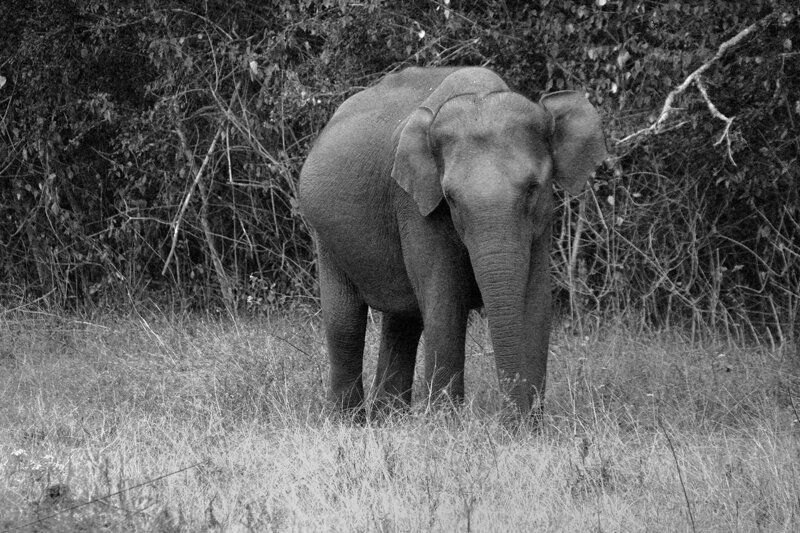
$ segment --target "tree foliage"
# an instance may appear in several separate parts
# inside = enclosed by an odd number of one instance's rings
[[[310,236],[294,201],[295,180],[310,143],[340,102],[385,74],[408,65],[488,65],[528,97],[559,89],[584,89],[604,114],[613,160],[599,172],[590,191],[561,203],[553,260],[559,293],[580,313],[632,312],[658,322],[685,320],[716,326],[747,321],[779,329],[797,316],[800,279],[800,202],[798,196],[800,77],[797,48],[800,8],[788,1],[652,2],[642,0],[537,2],[416,0],[411,2],[324,0],[258,2],[209,0],[145,3],[132,0],[8,0],[0,17],[0,110],[0,266],[5,299],[41,296],[60,304],[104,303],[169,294],[186,305],[271,306],[289,297],[313,295],[313,256]],[[668,124],[657,134],[623,139],[653,123],[668,93],[717,53],[720,45],[751,24],[768,16],[768,24],[707,67],[700,84],[678,94]],[[710,112],[709,102],[732,122],[730,129]]]

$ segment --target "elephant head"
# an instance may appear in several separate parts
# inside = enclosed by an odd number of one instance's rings
[[[444,200],[456,231],[467,249],[486,310],[499,374],[511,380],[507,392],[522,412],[530,410],[537,395],[543,395],[546,366],[548,330],[549,320],[541,317],[549,312],[549,282],[547,276],[554,181],[571,193],[579,192],[593,170],[607,156],[599,114],[583,95],[572,90],[547,94],[537,104],[512,91],[493,72],[479,68],[463,68],[449,75],[402,123],[391,176],[414,199],[422,216],[429,216]]]

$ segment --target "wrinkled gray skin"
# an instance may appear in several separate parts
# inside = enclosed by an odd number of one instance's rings
[[[501,386],[522,414],[539,411],[544,392],[550,327],[551,293],[548,271],[554,180],[571,192],[579,191],[592,171],[607,156],[599,115],[580,92],[551,93],[535,103],[512,91],[491,70],[471,67],[429,69],[411,68],[390,76],[343,102],[321,134],[303,167],[299,186],[302,211],[316,232],[321,299],[330,361],[330,398],[342,409],[363,413],[364,393],[362,378],[364,340],[368,306],[384,312],[375,384],[379,405],[410,403],[418,341],[425,330],[425,380],[433,400],[443,393],[459,402],[464,396],[465,332],[469,310],[485,306]]]

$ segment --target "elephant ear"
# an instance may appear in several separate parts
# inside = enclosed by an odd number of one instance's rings
[[[419,107],[407,118],[401,132],[395,156],[391,175],[400,186],[404,190],[414,198],[422,215],[427,216],[437,207],[443,196],[438,174],[438,170],[433,151],[430,145],[428,133],[434,117],[434,112],[426,107]]]
[[[596,110],[582,93],[574,91],[560,91],[542,96],[539,103],[554,117],[551,141],[556,177],[560,185],[571,194],[579,193],[592,172],[607,156],[605,139],[602,129],[602,121]]]
[[[489,70],[477,67],[467,67],[456,71],[446,77],[430,94],[406,119],[402,125],[391,173],[392,178],[415,200],[422,215],[427,216],[437,207],[443,197],[438,168],[435,155],[429,137],[430,129],[436,115],[443,104],[454,97],[466,94],[484,95],[492,92],[507,91],[508,88],[501,78]]]

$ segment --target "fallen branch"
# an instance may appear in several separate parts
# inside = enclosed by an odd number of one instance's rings
[[[709,97],[704,85],[702,78],[703,73],[733,48],[757,32],[762,30],[780,15],[777,11],[773,12],[747,27],[730,39],[720,45],[715,55],[695,70],[678,86],[667,95],[659,115],[651,125],[616,141],[617,146],[629,142],[639,137],[652,135],[661,133],[665,130],[664,125],[671,113],[676,109],[673,105],[676,97],[684,92],[692,85],[697,87],[711,113],[714,117],[724,121],[726,126],[716,145],[720,144],[724,138],[727,143],[729,159],[733,162],[731,148],[730,129],[735,117],[727,117],[718,110]],[[681,125],[687,123],[682,121]]]

